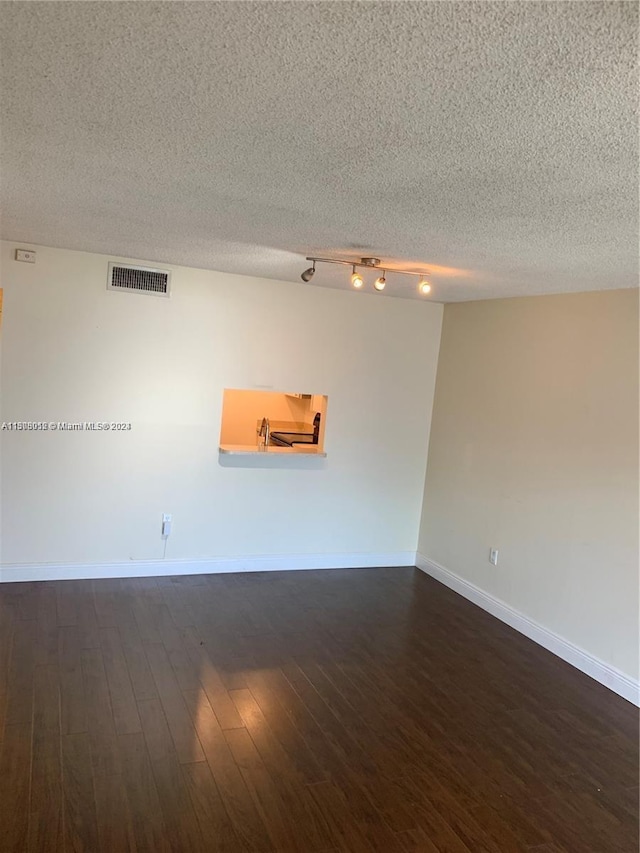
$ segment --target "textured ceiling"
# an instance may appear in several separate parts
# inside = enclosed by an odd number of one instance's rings
[[[308,253],[349,257],[374,254],[406,269],[431,268],[434,300],[444,301],[637,285],[637,4],[612,2],[310,2],[4,2],[0,4],[2,39],[2,236],[6,239],[297,281]],[[319,268],[312,285],[344,287],[349,270],[330,266]],[[415,279],[388,276],[387,294],[414,296]]]

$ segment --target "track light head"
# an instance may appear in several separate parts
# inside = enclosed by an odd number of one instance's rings
[[[377,278],[374,283],[374,287],[376,291],[383,291],[386,285],[386,280],[384,270],[382,275]]]
[[[419,293],[422,295],[427,295],[431,292],[431,287],[428,281],[421,279],[418,286]]]
[[[301,278],[304,282],[308,282],[313,276],[315,272],[315,260],[313,266],[307,269],[301,274]]]
[[[356,271],[355,265],[354,264],[351,279],[351,283],[354,288],[359,289],[363,286],[363,279],[361,275]]]

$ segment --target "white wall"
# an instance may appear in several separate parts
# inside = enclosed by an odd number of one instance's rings
[[[636,679],[638,672],[638,291],[618,291],[500,300],[449,305],[445,308],[419,547],[419,553],[605,663]],[[495,569],[488,560],[490,546],[499,548],[499,562]]]
[[[132,432],[0,432],[2,463],[2,567],[27,563],[84,564],[162,559],[164,543],[160,536],[161,513],[172,512],[175,526],[166,548],[166,560],[258,555],[372,554],[412,553],[416,550],[442,314],[442,306],[173,266],[171,299],[106,291],[107,256],[38,247],[35,266],[13,261],[14,243],[2,244],[2,284],[6,291],[2,337],[1,421],[131,421]],[[217,453],[223,389],[257,386],[329,394],[331,412],[324,444],[329,457],[306,467],[298,460],[279,461],[279,467],[224,467]]]

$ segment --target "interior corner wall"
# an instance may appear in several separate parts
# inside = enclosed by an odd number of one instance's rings
[[[452,304],[445,307],[418,554],[630,677],[638,679],[638,290],[612,291]],[[489,564],[489,548],[499,548],[498,566]]]
[[[36,264],[15,262],[16,243],[3,243],[1,265],[4,306],[1,370],[1,421],[6,422],[87,422],[132,423],[129,431],[0,430],[2,522],[2,579],[17,577],[10,569],[24,565],[49,566],[90,566],[129,564],[132,575],[138,562],[274,557],[273,566],[290,554],[294,568],[306,556],[320,564],[327,553],[364,566],[381,559],[414,561],[419,525],[440,334],[442,305],[158,264],[150,258],[137,263],[172,269],[171,298],[106,290],[108,261],[124,259],[36,246]],[[257,388],[327,394],[330,402],[325,438],[326,460],[227,465],[218,453],[223,388]],[[170,539],[161,539],[161,519],[166,511],[174,517]]]

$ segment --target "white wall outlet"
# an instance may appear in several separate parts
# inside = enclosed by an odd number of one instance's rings
[[[16,249],[15,256],[15,260],[17,261],[35,264],[36,260],[36,252],[31,250]]]
[[[498,549],[490,549],[489,561],[492,565],[497,566],[498,560]]]
[[[163,514],[162,521],[162,537],[167,538],[171,534],[172,520],[172,514]]]

